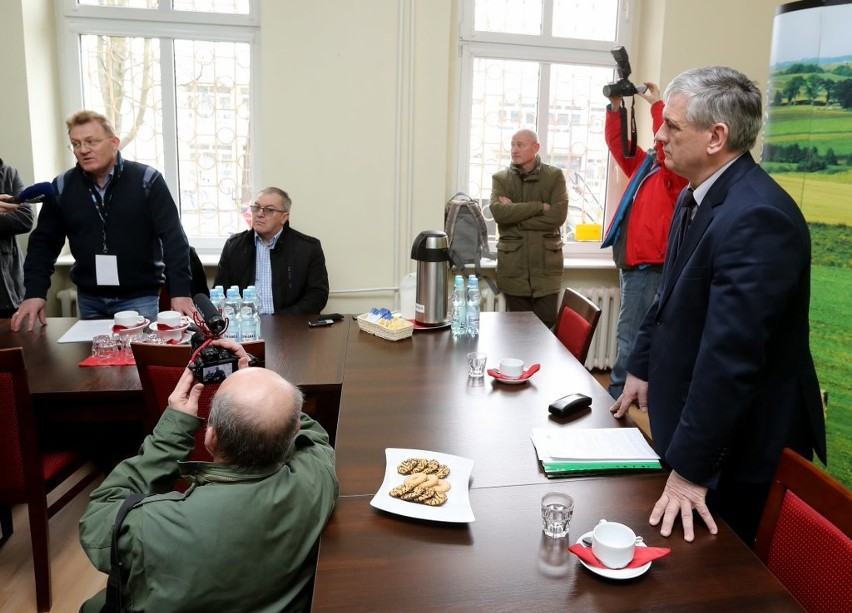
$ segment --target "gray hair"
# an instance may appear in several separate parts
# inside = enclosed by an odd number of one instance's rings
[[[238,398],[227,392],[218,392],[212,400],[208,423],[216,432],[217,440],[217,450],[224,460],[238,468],[246,470],[261,468],[282,462],[289,447],[298,432],[300,421],[299,417],[304,401],[303,393],[295,386],[290,385],[291,395],[290,406],[282,409],[288,411],[283,419],[273,421],[255,418],[252,407],[243,405]]]
[[[753,147],[760,132],[762,124],[762,97],[756,83],[732,68],[716,66],[686,70],[672,80],[665,90],[664,98],[666,105],[674,95],[682,95],[687,98],[686,119],[698,129],[706,129],[717,123],[724,123],[729,130],[728,149],[735,152],[745,152]]]
[[[292,205],[292,202],[287,192],[277,187],[268,187],[263,189],[258,193],[263,194],[273,194],[277,195],[282,199],[284,210],[287,212],[289,212]]]
[[[110,138],[117,137],[117,133],[111,121],[106,116],[94,111],[84,109],[76,112],[68,116],[66,120],[66,127],[70,136],[72,128],[92,122],[95,122],[101,125]]]

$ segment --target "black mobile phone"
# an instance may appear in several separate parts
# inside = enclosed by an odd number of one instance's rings
[[[320,327],[333,325],[334,321],[331,319],[318,319],[320,320],[312,321],[308,322],[308,326],[313,328],[314,327]]]
[[[591,398],[583,394],[575,393],[566,396],[556,400],[549,405],[548,409],[551,414],[560,418],[564,418],[590,407],[591,403]]]

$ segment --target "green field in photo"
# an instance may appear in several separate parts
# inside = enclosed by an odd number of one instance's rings
[[[826,226],[812,223],[811,230],[813,245],[812,290],[810,314],[811,333],[810,342],[821,388],[827,391],[829,400],[826,422],[828,454],[827,471],[847,487],[852,488],[852,364],[849,359],[852,346],[852,249],[852,228],[845,226]]]
[[[828,224],[847,224],[851,223],[850,206],[852,202],[852,112],[833,106],[828,107],[798,104],[789,106],[770,106],[764,136],[764,143],[776,145],[788,145],[797,144],[804,149],[816,148],[820,156],[824,156],[829,148],[833,150],[838,163],[819,171],[805,173],[797,170],[794,163],[764,162],[763,166],[800,205],[808,222]],[[783,78],[779,82],[783,88]]]
[[[831,107],[827,108],[805,105],[785,107],[770,107],[768,120],[764,136],[765,142],[786,145],[797,143],[803,147],[815,147],[824,155],[828,149],[832,148],[838,157],[845,158],[852,155],[852,112],[838,108]]]

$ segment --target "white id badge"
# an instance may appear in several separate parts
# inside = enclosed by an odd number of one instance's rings
[[[119,285],[117,265],[117,257],[113,255],[96,254],[96,280],[98,285],[111,286],[115,286]]]

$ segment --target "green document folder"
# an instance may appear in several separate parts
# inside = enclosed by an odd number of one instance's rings
[[[566,476],[574,476],[579,474],[600,473],[600,472],[642,470],[661,470],[661,465],[659,461],[650,460],[652,461],[627,461],[605,462],[556,462],[542,463],[546,476],[552,478]]]

